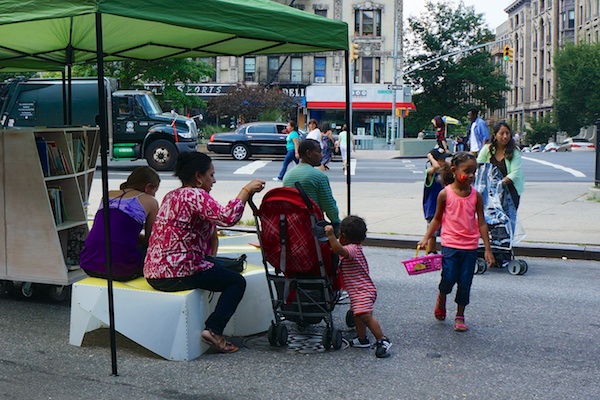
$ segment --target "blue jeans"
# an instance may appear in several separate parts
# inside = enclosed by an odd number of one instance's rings
[[[470,290],[474,273],[474,269],[477,258],[477,249],[471,250],[463,250],[442,246],[443,261],[442,262],[442,278],[438,288],[440,292],[447,295],[452,291],[454,284],[457,284],[457,290],[455,298],[455,302],[459,305],[465,306],[469,304],[470,298]]]
[[[242,275],[215,264],[212,268],[187,277],[179,278],[147,279],[148,283],[155,289],[163,291],[170,292],[194,289],[198,288],[215,292],[222,292],[216,306],[215,310],[208,318],[205,323],[205,327],[218,335],[222,335],[224,329],[236,310],[238,305],[242,298],[246,287],[246,283],[245,279]]]
[[[284,159],[281,171],[279,172],[278,179],[282,180],[287,170],[289,164],[293,161],[297,164],[299,163],[299,159],[295,158],[295,149],[291,150],[288,150]]]

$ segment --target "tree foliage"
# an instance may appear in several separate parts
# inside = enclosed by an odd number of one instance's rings
[[[547,143],[549,140],[556,141],[556,136],[558,128],[558,124],[556,123],[554,113],[547,113],[542,117],[531,117],[527,118],[528,127],[526,131],[525,143],[530,145]]]
[[[470,108],[489,109],[494,110],[504,107],[505,101],[503,92],[509,89],[507,78],[486,49],[484,48],[439,59],[424,66],[405,76],[415,92],[413,99],[418,111],[405,120],[409,131],[417,131],[431,126],[430,121],[434,115],[448,115],[458,118],[466,117],[466,113]],[[494,36],[484,23],[483,14],[476,13],[472,6],[466,6],[462,0],[457,4],[451,1],[427,2],[425,6],[426,11],[418,17],[410,17],[406,43],[408,69],[424,64],[438,57],[464,50],[471,47],[493,41]]]
[[[212,100],[209,105],[209,112],[222,118],[226,116],[234,117],[244,123],[258,120],[271,119],[281,120],[288,119],[297,106],[295,99],[275,87],[268,87],[264,85],[245,85],[241,84],[236,87],[228,91],[226,95],[219,96]]]
[[[555,53],[554,64],[557,83],[557,89],[554,101],[556,116],[560,129],[571,135],[577,135],[581,127],[594,124],[599,115],[600,109],[600,92],[596,86],[600,79],[600,43],[580,43],[576,45],[570,43]]]

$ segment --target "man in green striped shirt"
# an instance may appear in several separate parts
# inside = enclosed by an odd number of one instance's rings
[[[320,143],[311,139],[306,139],[300,142],[298,151],[301,159],[300,164],[286,173],[283,180],[283,186],[294,188],[296,181],[300,183],[307,194],[320,208],[326,215],[335,228],[340,222],[338,207],[331,190],[329,179],[326,174],[319,169],[314,167],[320,166],[322,156]]]

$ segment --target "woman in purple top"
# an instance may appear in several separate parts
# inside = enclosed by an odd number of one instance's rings
[[[159,207],[158,202],[154,197],[160,184],[160,177],[154,169],[145,166],[136,168],[129,176],[126,182],[120,185],[120,190],[109,191],[109,210],[112,258],[112,271],[113,279],[117,281],[126,281],[142,276],[143,264],[149,237]],[[96,214],[92,228],[86,240],[80,255],[80,266],[89,276],[107,278],[103,207],[102,203]]]

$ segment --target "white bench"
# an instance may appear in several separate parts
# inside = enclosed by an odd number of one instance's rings
[[[213,300],[208,299],[210,292],[198,289],[178,292],[163,292],[153,289],[143,277],[127,282],[113,282],[115,330],[135,342],[166,359],[175,360],[191,360],[197,358],[210,347],[201,340],[201,333],[208,315],[214,310],[219,294],[215,292]],[[263,266],[248,265],[243,274],[247,282],[246,291],[235,313],[224,330],[225,336],[247,336],[267,331],[274,316]],[[107,280],[98,278],[87,278],[74,284],[72,290],[70,333],[69,343],[80,347],[86,333],[109,325],[107,287]]]

